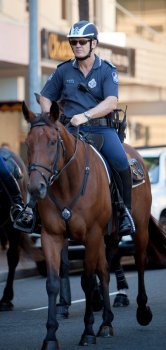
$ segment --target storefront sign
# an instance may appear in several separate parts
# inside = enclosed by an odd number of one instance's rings
[[[64,35],[54,32],[50,32],[45,29],[41,30],[41,55],[42,59],[45,59],[59,61],[61,62],[73,58],[73,53],[71,49],[67,39]],[[96,49],[95,53],[101,57],[101,58],[113,63],[117,68],[118,72],[130,76],[134,76],[135,70],[135,50],[133,49],[120,47],[101,43]]]

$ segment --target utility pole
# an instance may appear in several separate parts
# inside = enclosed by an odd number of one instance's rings
[[[85,20],[89,21],[89,0],[80,0],[78,1],[79,9],[79,20]]]
[[[39,50],[39,40],[38,19],[38,0],[29,0],[29,80],[29,107],[32,111],[37,112],[39,111],[39,107],[36,101],[35,95],[34,94],[35,92],[39,93],[40,91],[40,84],[41,74]]]

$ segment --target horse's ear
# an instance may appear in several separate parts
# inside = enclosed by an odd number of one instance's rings
[[[22,106],[22,111],[26,121],[29,123],[31,123],[32,119],[33,119],[34,115],[32,112],[32,111],[29,110],[26,105],[25,101],[23,101]]]
[[[52,120],[53,118],[53,121],[56,121],[59,117],[59,107],[57,102],[55,101],[53,101],[51,106],[50,109],[50,116]]]

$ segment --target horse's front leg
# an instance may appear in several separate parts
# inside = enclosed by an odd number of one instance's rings
[[[79,345],[96,344],[96,338],[95,334],[93,330],[94,319],[93,310],[93,295],[95,284],[95,277],[94,273],[96,270],[99,272],[101,284],[102,285],[103,303],[104,308],[103,315],[103,322],[97,335],[106,337],[112,335],[112,327],[111,323],[113,319],[113,315],[111,309],[109,295],[109,278],[108,265],[106,259],[104,242],[101,234],[97,238],[96,234],[93,241],[93,234],[91,234],[86,247],[85,256],[85,270],[81,280],[86,299],[86,306],[84,320],[85,328],[80,341]]]
[[[109,268],[108,262],[106,258],[106,250],[107,252],[103,238],[101,237],[100,243],[97,245],[98,251],[98,257],[96,269],[97,274],[100,280],[102,297],[103,301],[103,313],[102,318],[103,316],[103,321],[101,325],[97,334],[97,336],[104,337],[108,337],[113,336],[113,330],[112,323],[114,316],[111,309],[109,294],[109,283],[110,279]],[[110,245],[109,248],[109,256],[111,259],[110,250]]]
[[[59,291],[60,285],[59,276],[60,258],[60,254],[62,247],[62,243],[54,238],[50,235],[44,233],[42,236],[42,245],[46,260],[47,269],[47,273],[46,288],[48,296],[48,317],[46,327],[47,329],[47,333],[43,343],[42,350],[59,350],[59,345],[58,341],[56,337],[56,332],[59,326],[56,315],[56,302]]]
[[[94,273],[86,274],[84,271],[81,277],[81,285],[83,290],[85,294],[86,304],[85,309],[84,322],[85,328],[80,340],[79,345],[85,346],[89,344],[95,344],[96,342],[96,337],[93,329],[94,319],[92,301],[93,303],[93,293],[95,285],[95,275]]]
[[[138,291],[137,302],[138,306],[137,311],[137,320],[140,325],[144,326],[148,325],[151,321],[153,316],[150,308],[147,304],[148,300],[145,287],[144,276],[146,257],[146,247],[142,247],[145,246],[145,241],[142,245],[141,238],[141,232],[137,232],[138,241],[136,243],[136,250],[135,259],[138,272]]]
[[[9,247],[7,252],[8,272],[7,280],[3,295],[0,301],[0,311],[10,311],[14,308],[12,301],[14,296],[13,285],[16,268],[18,264],[19,260],[20,252],[19,245],[19,241],[20,233],[15,232],[11,232],[13,237],[9,238]]]
[[[101,325],[97,334],[98,335],[96,336],[107,337],[113,336],[113,330],[112,323],[114,316],[111,309],[109,294],[109,284],[110,278],[108,265],[105,256],[101,250],[101,252],[100,257],[97,268],[98,276],[100,280],[101,286],[101,290],[103,297],[103,313],[102,318],[103,316],[103,321]]]

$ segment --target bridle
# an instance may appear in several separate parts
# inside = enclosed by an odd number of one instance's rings
[[[52,167],[47,166],[39,162],[32,163],[28,166],[29,176],[32,171],[37,171],[43,178],[45,182],[47,189],[47,193],[52,202],[57,206],[61,213],[62,218],[67,221],[71,218],[72,214],[72,209],[76,203],[79,197],[85,193],[86,186],[88,177],[90,171],[89,164],[89,160],[87,150],[87,145],[85,141],[81,138],[82,143],[83,141],[85,152],[85,167],[84,174],[80,189],[70,204],[66,207],[62,204],[60,200],[52,194],[51,190],[49,189],[54,182],[58,180],[61,175],[65,170],[71,163],[75,158],[77,151],[78,147],[79,133],[79,127],[77,130],[75,137],[75,146],[73,154],[70,158],[59,171],[58,167],[60,156],[60,151],[62,147],[63,157],[65,157],[65,149],[64,142],[61,136],[60,131],[58,127],[54,126],[57,131],[58,135],[57,140],[57,148],[54,162]],[[43,126],[48,125],[46,126],[51,126],[50,121],[41,117],[34,120],[31,124],[30,130],[35,127]],[[41,169],[48,171],[49,175],[42,171]]]
[[[63,140],[61,137],[59,127],[58,129],[55,125],[55,129],[56,129],[58,134],[57,141],[57,149],[55,159],[53,163],[52,167],[47,166],[42,163],[38,162],[33,163],[28,166],[28,170],[29,174],[30,175],[32,171],[36,171],[43,177],[47,187],[51,186],[55,180],[57,180],[65,169],[66,169],[75,157],[77,150],[78,139],[76,137],[75,148],[73,154],[61,170],[58,169],[58,166],[60,154],[60,150],[62,147],[63,157],[65,157],[65,149]],[[37,120],[36,120],[31,123],[31,125],[30,130],[35,127],[42,126],[46,126],[44,125],[50,126],[50,124],[47,120],[39,118],[41,119]],[[43,169],[47,171],[50,175],[49,175],[39,169]]]

